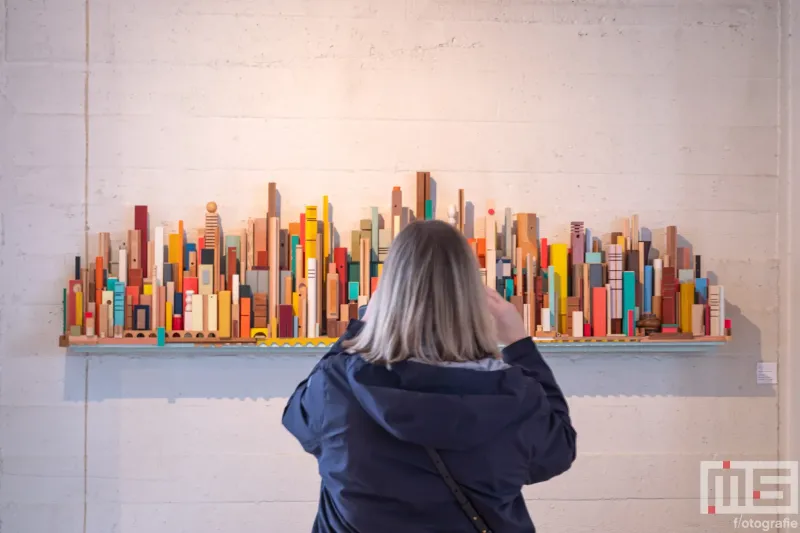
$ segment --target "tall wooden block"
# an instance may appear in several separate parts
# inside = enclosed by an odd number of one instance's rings
[[[307,284],[307,299],[308,303],[307,310],[307,328],[306,335],[310,338],[315,338],[318,336],[317,329],[317,307],[318,303],[317,296],[317,261],[314,257],[307,259],[307,269],[308,273]]]
[[[339,301],[339,281],[335,263],[334,263],[329,266],[328,278],[326,282],[327,286],[326,301],[326,319],[338,319]]]
[[[623,317],[629,317],[629,311],[634,312],[636,305],[636,286],[635,273],[630,271],[623,271]],[[634,336],[635,332],[629,330],[629,320],[625,319],[623,323],[623,333],[628,336]]]
[[[522,249],[524,255],[531,255],[535,261],[539,262],[537,217],[535,213],[519,213],[516,215],[517,221],[517,246]],[[548,267],[545,264],[544,268]]]
[[[572,256],[572,264],[580,264],[584,262],[585,252],[585,239],[584,222],[571,222],[570,227],[570,237]]]
[[[401,230],[400,223],[402,215],[402,191],[400,187],[396,186],[392,189],[391,200],[391,239],[392,241]]]
[[[607,307],[607,293],[605,287],[592,287],[592,316],[591,320],[593,331],[593,336],[598,337],[605,337],[607,334],[607,319],[606,315]]]
[[[691,318],[692,316],[692,326],[691,331],[693,335],[697,336],[701,336],[705,334],[704,330],[705,306],[704,304],[693,304],[692,307]]]
[[[485,220],[486,250],[486,255],[487,285],[494,288],[496,281],[496,245],[497,237],[495,217],[495,205],[492,199],[487,202],[487,212]]]
[[[680,284],[680,321],[679,325],[681,332],[687,333],[692,332],[692,316],[694,301],[695,291],[693,282]]]
[[[566,244],[559,243],[550,245],[551,264],[554,268],[553,272],[555,277],[555,281],[559,297],[557,304],[558,313],[557,320],[554,320],[553,326],[556,327],[558,332],[565,333],[567,324],[567,310],[568,284],[568,249]],[[551,310],[553,307],[553,299],[551,296]]]
[[[218,330],[220,338],[230,338],[232,335],[232,292],[227,290],[218,292],[217,304],[218,302],[218,311],[217,315],[218,319]]]
[[[218,331],[219,327],[219,316],[218,312],[219,308],[218,300],[219,298],[218,294],[211,294],[206,296],[205,304],[206,318],[206,327],[208,331]]]
[[[416,172],[416,198],[415,211],[414,215],[417,220],[423,220],[425,211],[426,189],[426,179],[425,172]]]

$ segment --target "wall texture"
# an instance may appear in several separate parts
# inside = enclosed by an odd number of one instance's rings
[[[55,346],[60,324],[60,293],[75,254],[94,247],[98,230],[120,237],[132,223],[132,205],[149,204],[153,224],[200,226],[206,201],[216,200],[228,229],[266,208],[266,182],[277,181],[286,217],[330,194],[336,226],[350,231],[370,204],[387,208],[392,184],[410,189],[414,170],[432,171],[441,217],[461,186],[478,208],[490,196],[500,205],[540,213],[543,234],[566,239],[570,220],[583,220],[596,233],[620,228],[620,217],[636,212],[659,244],[671,222],[704,259],[705,268],[724,285],[736,343],[714,356],[565,356],[550,360],[570,399],[580,439],[580,458],[570,473],[525,493],[541,531],[655,533],[730,531],[731,519],[699,515],[698,460],[710,458],[774,458],[778,451],[778,405],[774,388],[755,385],[755,361],[777,361],[779,351],[780,191],[780,8],[778,0],[589,0],[517,0],[505,2],[434,0],[275,0],[88,0],[0,0],[0,116],[3,126],[0,142],[0,533],[308,532],[319,492],[315,465],[279,426],[286,397],[315,362],[311,357],[257,359],[245,357],[67,357]]]

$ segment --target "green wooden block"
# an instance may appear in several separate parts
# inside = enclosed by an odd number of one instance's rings
[[[160,327],[158,328],[157,329],[157,345],[160,346],[165,346],[165,342],[166,334],[165,329],[164,327]]]
[[[348,282],[360,282],[360,262],[351,262],[348,266]]]
[[[512,278],[506,278],[505,281],[505,288],[504,295],[506,299],[506,300],[510,300],[511,296],[513,295],[513,291],[514,283]]]
[[[370,277],[378,277],[378,267],[379,263],[377,262],[372,262],[370,265]]]
[[[628,311],[635,310],[636,304],[636,281],[635,272],[631,271],[623,271],[623,332],[625,335],[629,335],[628,328]]]
[[[426,200],[425,203],[425,220],[432,220],[433,218],[433,205],[432,200]]]
[[[228,256],[227,253],[228,248],[235,248],[237,260],[241,260],[241,237],[238,235],[225,235],[225,242],[224,255]]]
[[[291,271],[293,275],[296,270],[296,248],[299,244],[300,240],[298,235],[292,235],[290,240],[291,242]],[[294,280],[293,283],[294,290],[296,290],[295,284],[297,280]]]

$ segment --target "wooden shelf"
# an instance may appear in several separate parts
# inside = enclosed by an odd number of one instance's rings
[[[174,338],[166,337],[163,344],[159,344],[157,337],[112,339],[86,338],[69,338],[61,336],[58,344],[75,354],[102,354],[185,353],[190,350],[198,353],[218,355],[323,355],[337,339],[329,338],[299,339],[259,339]],[[627,337],[581,338],[560,337],[556,338],[533,338],[542,354],[599,353],[700,353],[714,350],[730,341],[731,337],[697,337],[690,339],[653,339],[646,337]]]

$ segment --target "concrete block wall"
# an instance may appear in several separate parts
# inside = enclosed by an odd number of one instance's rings
[[[725,287],[736,343],[716,355],[573,356],[550,360],[569,397],[580,438],[580,458],[569,474],[525,492],[541,531],[651,533],[730,531],[731,520],[699,515],[698,460],[712,458],[774,458],[778,447],[778,404],[774,387],[755,385],[755,361],[779,359],[779,92],[780,6],[776,0],[620,1],[515,0],[501,3],[437,0],[278,0],[270,3],[235,0],[88,0],[35,1],[0,0],[3,34],[0,44],[0,281],[0,533],[134,533],[309,531],[319,490],[315,464],[279,426],[285,399],[313,365],[314,358],[125,357],[121,356],[66,357],[55,345],[60,325],[60,294],[76,253],[95,249],[97,231],[109,231],[118,239],[132,224],[132,205],[149,204],[152,224],[201,226],[205,202],[217,200],[225,227],[235,228],[266,207],[266,182],[277,181],[287,216],[329,194],[338,230],[350,231],[371,205],[387,206],[393,184],[412,191],[414,170],[429,169],[437,181],[437,213],[442,217],[461,186],[478,209],[491,196],[499,205],[540,213],[543,235],[566,239],[570,220],[583,220],[596,233],[621,227],[620,217],[635,212],[663,246],[663,227],[673,223]]]

